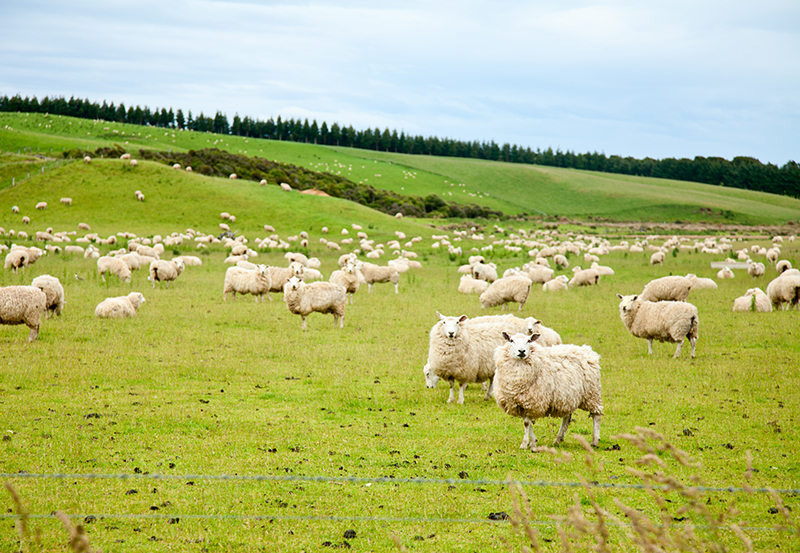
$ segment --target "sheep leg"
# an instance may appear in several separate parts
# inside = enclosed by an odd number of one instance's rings
[[[307,329],[306,324],[306,317],[305,315],[301,315],[302,319],[301,329],[304,330],[306,330]]]
[[[529,417],[524,417],[523,422],[524,425],[523,440],[520,446],[520,449],[531,449],[535,448],[537,444],[537,440],[535,435],[533,431],[533,422]]]
[[[342,329],[343,329],[344,316],[343,313],[339,319],[339,328]]]
[[[695,354],[696,344],[697,338],[689,338],[691,346],[691,358],[695,358]]]
[[[488,381],[488,385],[484,387],[485,393],[485,400],[489,400],[492,396],[494,391],[493,388],[493,381],[494,380],[490,379]]]
[[[450,388],[449,392],[449,396],[447,402],[448,403],[453,403],[455,398],[454,395],[454,381],[450,381],[449,384]]]
[[[653,341],[652,339],[648,339],[647,342],[648,347],[648,351],[649,355],[653,355],[654,353],[653,348],[653,344],[652,346]]]
[[[595,413],[592,414],[593,424],[593,435],[591,445],[596,448],[599,444],[600,432],[600,426],[601,414]]]
[[[37,326],[35,327],[30,327],[31,329],[28,337],[27,340],[28,343],[34,342],[38,337],[39,331],[39,327]]]
[[[272,299],[269,293],[269,290],[268,292],[267,290],[266,295],[269,301],[272,301]]]
[[[464,391],[469,383],[463,382],[465,383],[460,384],[459,391],[458,403],[459,405],[463,405],[464,401]]]
[[[396,283],[394,284],[395,288],[395,293],[398,294],[399,294],[399,283]]]
[[[372,287],[373,287],[372,283],[368,283],[368,293],[371,293],[372,291]]]
[[[683,339],[681,339],[678,343],[677,348],[675,353],[674,358],[678,358],[680,355],[682,349],[683,343]]]
[[[557,435],[554,442],[554,445],[557,445],[563,442],[565,436],[568,430],[569,426],[571,422],[572,414],[570,414],[562,418],[561,426]]]

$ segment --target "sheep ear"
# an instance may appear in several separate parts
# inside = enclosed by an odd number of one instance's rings
[[[535,333],[531,335],[528,340],[528,343],[531,343],[537,340],[540,336],[540,334],[539,333]]]
[[[462,315],[458,320],[459,323],[462,323],[468,320],[468,316],[464,315]]]
[[[445,316],[440,313],[441,312],[436,311],[436,313],[440,320],[444,320]]]
[[[622,295],[618,293],[617,296],[620,300],[621,299],[624,297]]]
[[[638,295],[634,295],[632,299],[632,301],[634,301],[638,299]]]
[[[512,340],[510,336],[506,331],[502,331],[502,335],[503,337],[506,341],[511,342]]]

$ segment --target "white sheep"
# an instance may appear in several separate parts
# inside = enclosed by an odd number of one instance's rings
[[[284,286],[292,277],[296,277],[301,280],[304,279],[305,273],[305,268],[302,264],[295,262],[291,262],[287,268],[279,267],[269,266],[271,285],[269,292],[267,294],[268,300],[273,301],[269,293],[270,292],[281,292],[284,290]]]
[[[102,301],[95,309],[95,316],[101,318],[127,318],[135,316],[141,304],[145,302],[143,294],[137,292],[133,292],[125,296],[109,298]]]
[[[537,264],[528,265],[526,276],[533,282],[543,284],[553,279],[555,272],[550,268]]]
[[[665,255],[663,251],[657,251],[651,255],[650,262],[651,265],[662,265],[665,259]],[[631,251],[633,251],[632,248]]]
[[[506,314],[504,315],[497,315],[481,316],[470,319],[471,324],[475,325],[482,324],[489,324],[502,327],[502,331],[505,331],[510,334],[516,334],[521,333],[529,335],[536,334],[540,335],[537,341],[538,345],[547,346],[557,345],[563,343],[559,334],[554,330],[543,325],[542,322],[534,317],[520,318],[512,314]]]
[[[537,439],[533,431],[533,424],[536,419],[547,417],[562,418],[561,426],[553,444],[562,443],[568,429],[574,412],[579,409],[588,411],[593,420],[592,447],[598,447],[600,435],[600,422],[603,412],[601,393],[600,357],[590,346],[562,345],[543,347],[537,343],[538,335],[517,334],[513,336],[502,332],[505,343],[496,349],[494,356],[496,368],[494,383],[495,401],[509,415],[522,418],[524,426],[523,438],[520,448],[533,450],[537,444]]]
[[[309,258],[305,255],[301,253],[288,252],[283,256],[289,263],[293,262],[297,262],[301,263],[304,267],[309,268]]]
[[[713,279],[701,277],[698,277],[694,274],[686,274],[686,278],[690,280],[692,286],[692,290],[707,289],[718,289],[718,285]]]
[[[591,268],[598,271],[601,276],[610,276],[615,274],[614,270],[611,267],[599,265],[597,262],[592,262]]]
[[[800,302],[800,275],[797,269],[788,269],[770,282],[767,287],[766,293],[772,303],[773,308],[777,310],[783,306],[783,309],[791,309],[798,306]]]
[[[481,295],[489,286],[488,281],[475,279],[469,274],[463,274],[459,281],[458,292],[466,294],[476,293]]]
[[[253,294],[259,302],[263,302],[263,296],[268,293],[272,285],[270,272],[266,265],[257,265],[254,270],[250,270],[239,267],[231,267],[227,269],[225,276],[223,290],[223,300],[227,301],[227,295],[230,291],[234,300],[237,292],[241,294]]]
[[[482,308],[490,307],[501,305],[505,308],[505,303],[511,302],[515,302],[519,303],[519,310],[522,310],[531,290],[532,282],[528,277],[515,275],[498,279],[490,284],[490,286],[479,297]]]
[[[35,209],[40,210],[46,210],[47,208],[47,202],[40,202],[36,204]]]
[[[292,191],[292,190],[291,186],[287,183],[280,183],[280,186],[283,191]]]
[[[765,267],[764,263],[758,262],[753,262],[751,261],[748,265],[747,271],[749,275],[753,277],[754,279],[763,276],[765,273]]]
[[[129,153],[125,153],[120,156],[121,161],[122,160],[130,160],[131,158],[131,154]]]
[[[477,280],[483,280],[491,283],[498,279],[496,267],[494,264],[485,264],[480,262],[475,264],[471,264],[470,267],[471,276]]]
[[[654,302],[641,301],[637,295],[624,296],[617,294],[621,301],[619,305],[620,316],[627,329],[634,337],[646,339],[648,344],[648,354],[653,355],[652,340],[677,342],[677,347],[674,358],[679,358],[684,339],[689,339],[691,346],[691,357],[695,357],[696,342],[698,337],[699,319],[697,308],[690,303],[670,301]]]
[[[542,285],[542,291],[556,291],[569,290],[568,282],[569,280],[566,275],[560,275],[553,279],[546,282]]]
[[[296,277],[291,277],[284,286],[284,299],[290,312],[301,316],[302,320],[301,329],[306,330],[306,318],[311,312],[330,313],[334,315],[334,327],[338,323],[340,329],[343,328],[346,300],[346,291],[344,287],[338,284],[321,281],[308,284]]]
[[[744,295],[734,300],[733,309],[734,312],[754,311],[757,312],[770,312],[773,310],[770,298],[759,288],[753,288],[746,291]]]
[[[567,259],[564,255],[560,254],[556,254],[553,258],[556,265],[558,267],[565,269],[569,267],[569,263]]]
[[[60,203],[67,206],[71,206],[72,204],[72,198],[67,197],[63,197],[60,199]]]
[[[83,222],[78,224],[78,229],[88,231],[92,229],[91,228],[89,224]]]
[[[28,225],[26,224],[30,224],[31,221],[29,217],[28,216],[24,216],[22,219],[22,223]]]
[[[0,324],[9,325],[25,324],[30,330],[27,340],[29,343],[35,341],[38,337],[41,320],[46,308],[47,299],[45,293],[37,287],[31,286],[8,286],[0,288]]]
[[[136,159],[132,159],[130,162],[131,167],[136,167],[138,165],[138,161]]]
[[[728,267],[727,266],[722,268],[718,271],[718,272],[716,276],[718,279],[733,279],[735,275],[734,274],[732,270]]]
[[[643,290],[639,295],[640,301],[649,301],[653,302],[664,301],[686,301],[692,288],[693,282],[691,274],[686,276],[668,276],[659,278],[652,280],[646,284]]]
[[[61,315],[65,302],[65,298],[64,289],[58,278],[50,275],[40,275],[32,280],[31,285],[43,291],[46,297],[46,307],[49,317]]]
[[[178,259],[171,260],[156,260],[151,262],[149,267],[150,279],[154,289],[156,281],[162,282],[166,282],[168,289],[171,281],[176,280],[183,271],[185,266],[182,260]]]
[[[84,157],[83,160],[85,164],[89,164],[91,161],[91,157],[87,155],[87,156]]]
[[[782,273],[786,271],[787,270],[792,268],[791,262],[787,260],[781,260],[776,263],[775,267],[778,273]]]
[[[395,287],[395,294],[399,293],[399,272],[396,267],[386,266],[381,266],[366,262],[364,262],[358,269],[368,285],[368,292],[371,293],[373,284],[389,282],[393,283]]]
[[[15,274],[18,269],[25,269],[30,263],[30,255],[26,248],[19,248],[15,249],[11,249],[5,258],[5,270],[11,269]]]
[[[568,284],[570,288],[577,286],[586,286],[599,284],[600,279],[600,275],[598,271],[594,269],[581,269],[581,267],[574,267],[573,269],[574,273],[573,278],[569,280]]]
[[[357,291],[360,285],[355,265],[351,264],[346,264],[342,269],[334,271],[329,278],[329,282],[339,284],[345,288],[349,299],[349,303],[353,304],[353,296]]]
[[[117,276],[120,281],[129,283],[131,280],[131,271],[127,264],[122,259],[108,256],[97,257],[97,267],[103,281],[106,281],[105,276],[107,272],[109,272]]]
[[[179,259],[183,262],[185,266],[202,266],[203,262],[198,256],[180,255],[182,256],[176,256],[173,260]]]

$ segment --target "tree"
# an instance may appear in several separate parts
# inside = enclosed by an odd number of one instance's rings
[[[181,129],[181,130],[185,128],[186,120],[185,121],[184,115],[181,109],[178,109],[176,115],[176,120],[178,128]]]

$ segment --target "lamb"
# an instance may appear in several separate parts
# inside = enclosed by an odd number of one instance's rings
[[[718,271],[717,276],[718,279],[733,279],[735,275],[734,274],[732,270],[728,267],[724,267]]]
[[[569,278],[565,275],[560,275],[553,279],[548,281],[542,285],[542,291],[556,291],[569,290],[568,284]]]
[[[570,425],[573,413],[579,409],[588,411],[593,420],[592,447],[598,447],[600,434],[600,420],[603,414],[601,396],[600,357],[590,346],[562,345],[543,347],[537,343],[538,335],[517,334],[513,336],[502,332],[505,343],[496,349],[494,356],[496,368],[494,385],[496,403],[510,416],[523,418],[524,432],[520,449],[536,449],[537,439],[533,431],[533,425],[536,419],[547,417],[562,418],[561,426],[555,439],[554,446],[562,442]]]
[[[41,319],[46,307],[47,301],[46,294],[38,288],[33,286],[9,286],[0,288],[0,324],[9,325],[24,324],[30,328],[27,343],[35,341],[38,337]]]
[[[524,276],[511,276],[498,279],[491,284],[479,297],[482,308],[490,307],[501,305],[505,308],[505,303],[512,302],[518,302],[520,312],[527,300],[532,284],[532,280]]]
[[[273,301],[269,293],[270,292],[280,292],[284,290],[284,285],[290,278],[295,277],[299,279],[303,279],[305,274],[305,268],[302,264],[295,262],[291,262],[287,268],[269,266],[271,285],[269,290],[267,293],[268,300]]]
[[[765,265],[760,262],[753,262],[751,261],[748,265],[747,271],[749,275],[753,277],[754,279],[764,275],[765,273]]]
[[[573,278],[568,283],[569,287],[595,285],[599,283],[600,275],[598,271],[594,269],[582,269],[578,267],[573,268],[574,274]]]
[[[185,267],[184,262],[179,259],[175,259],[171,260],[155,260],[150,263],[150,278],[153,288],[155,288],[155,281],[166,282],[168,289],[171,281],[176,280],[178,276],[182,273]]]
[[[115,297],[106,299],[97,305],[95,312],[96,317],[103,318],[129,318],[135,316],[141,304],[145,302],[144,295],[138,292],[133,292],[125,296]]]
[[[297,277],[291,277],[284,286],[284,299],[290,312],[301,316],[302,320],[301,329],[306,330],[306,318],[311,312],[330,313],[334,315],[334,327],[338,322],[340,330],[343,326],[346,300],[346,289],[338,284],[323,281],[307,284]]]
[[[360,284],[355,266],[351,264],[347,264],[341,269],[333,272],[329,278],[329,282],[339,284],[345,288],[349,299],[349,303],[353,304],[353,294],[357,292]]]
[[[61,316],[65,302],[64,289],[58,278],[48,275],[40,275],[32,280],[31,285],[43,291],[46,297],[46,302],[45,306],[48,312],[48,317]]]
[[[687,277],[681,276],[668,276],[655,279],[649,282],[639,296],[639,300],[652,302],[665,301],[686,301],[691,290],[693,281],[689,277],[694,275],[687,275]]]
[[[670,301],[654,302],[643,301],[636,295],[624,296],[617,294],[621,301],[619,305],[620,316],[627,329],[635,337],[647,339],[649,355],[653,354],[652,340],[677,342],[677,347],[674,358],[679,358],[685,337],[689,339],[691,346],[691,358],[695,357],[696,342],[698,337],[699,320],[697,308],[690,303]]]
[[[185,266],[202,266],[202,261],[199,257],[195,256],[182,255],[173,258],[173,261],[179,259],[183,262]]]
[[[106,282],[105,275],[108,271],[109,272],[117,276],[119,280],[128,283],[131,281],[131,271],[127,264],[122,259],[108,256],[103,256],[98,258],[97,259],[97,267],[103,281]]]
[[[753,288],[746,291],[744,295],[734,300],[733,311],[736,312],[750,311],[761,312],[770,312],[773,310],[770,298],[759,288]]]
[[[487,281],[474,279],[470,274],[463,274],[459,283],[458,292],[468,294],[473,293],[482,294],[489,287],[489,283]]]
[[[399,293],[399,272],[396,267],[386,266],[380,266],[370,263],[364,262],[359,269],[365,280],[368,285],[368,292],[371,293],[373,284],[377,283],[392,282],[395,287],[395,294]]]
[[[766,293],[770,300],[774,309],[779,309],[782,305],[784,309],[790,309],[797,306],[800,301],[800,275],[796,274],[797,269],[791,269],[782,273],[767,285]]]
[[[283,191],[292,191],[292,190],[291,186],[287,183],[280,183],[280,186]]]
[[[266,265],[258,265],[255,270],[250,270],[237,267],[231,267],[227,269],[225,276],[223,290],[223,300],[227,301],[227,295],[230,291],[234,300],[237,292],[241,294],[253,294],[259,302],[263,302],[263,297],[269,290],[272,284],[269,270]]]

